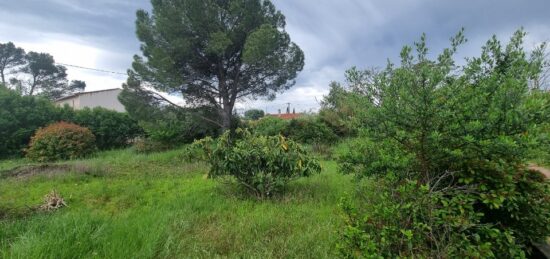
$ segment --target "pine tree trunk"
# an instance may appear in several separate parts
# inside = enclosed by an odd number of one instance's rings
[[[225,105],[222,112],[222,129],[224,132],[232,129],[232,107],[228,105]]]

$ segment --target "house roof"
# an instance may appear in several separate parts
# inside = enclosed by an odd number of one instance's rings
[[[54,101],[56,102],[61,101],[75,97],[79,96],[83,94],[94,93],[103,92],[119,90],[123,90],[120,88],[114,88],[110,89],[106,89],[93,91],[83,92],[76,93],[71,95],[59,98]]]
[[[283,114],[268,114],[268,116],[272,116],[277,117],[282,119],[287,120],[295,119],[302,116],[304,114],[300,113],[285,113]]]

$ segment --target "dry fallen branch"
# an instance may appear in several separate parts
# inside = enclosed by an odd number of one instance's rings
[[[40,206],[40,209],[43,210],[47,211],[56,210],[62,207],[67,206],[63,198],[54,190],[48,194],[44,197],[44,204]]]

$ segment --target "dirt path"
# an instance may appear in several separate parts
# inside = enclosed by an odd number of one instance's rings
[[[549,180],[550,178],[550,169],[542,167],[532,164],[530,164],[529,167],[529,169],[538,171],[545,175]]]

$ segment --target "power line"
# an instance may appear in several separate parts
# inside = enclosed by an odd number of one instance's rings
[[[98,72],[114,74],[123,75],[127,76],[126,75],[128,74],[124,73],[118,72],[101,69],[92,68],[75,65],[68,64],[62,63],[60,63],[56,62],[56,64],[64,66],[76,68],[90,70]]]

